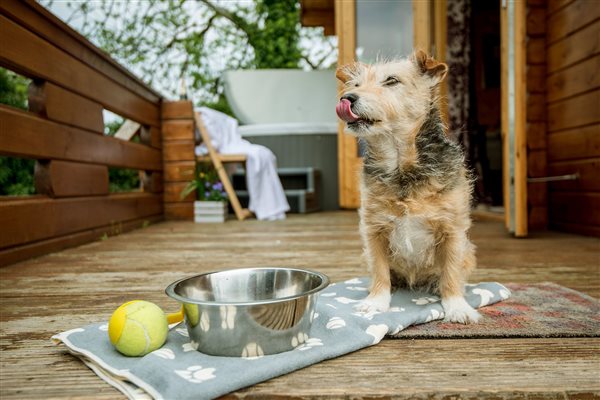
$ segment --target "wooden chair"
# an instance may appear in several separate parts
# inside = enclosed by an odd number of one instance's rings
[[[198,162],[210,162],[216,170],[221,181],[224,187],[237,219],[241,221],[253,215],[248,209],[242,208],[223,164],[232,163],[240,163],[245,164],[247,156],[243,154],[219,154],[213,147],[208,133],[199,112],[194,112],[195,123],[200,133],[201,141],[205,144],[208,151],[208,155],[196,157]]]

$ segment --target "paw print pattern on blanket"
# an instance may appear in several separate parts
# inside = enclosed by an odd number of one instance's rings
[[[357,278],[353,278],[353,279],[348,280],[343,283],[350,285],[362,284],[362,282],[361,280]]]
[[[374,316],[375,316],[382,313],[378,311],[373,309],[374,310],[364,311],[357,311],[353,313],[352,314],[352,315],[364,318],[370,320],[372,320]]]
[[[440,319],[444,317],[444,312],[441,312],[435,309],[431,309],[430,313],[426,319],[425,322],[429,322],[435,320]]]
[[[188,336],[189,338],[189,334],[186,328],[176,328],[175,331],[180,335],[187,338]]]
[[[432,303],[438,302],[440,299],[436,297],[421,297],[419,298],[410,300],[413,302],[417,305],[426,305]]]
[[[346,323],[342,318],[338,317],[332,317],[328,322],[325,327],[330,330],[337,329],[339,329],[346,326]]]
[[[397,327],[393,330],[390,332],[390,335],[395,335],[397,334],[404,329],[404,326],[400,324],[401,325],[397,325]]]
[[[202,383],[208,380],[215,378],[214,372],[216,368],[204,368],[199,365],[194,365],[189,367],[185,370],[175,370],[174,372],[181,377],[190,382],[195,383]]]
[[[382,340],[383,338],[387,333],[389,329],[388,325],[383,324],[379,324],[377,325],[371,325],[366,329],[366,333],[369,335],[373,336],[373,340],[372,344],[376,344]]]
[[[349,286],[345,289],[355,291],[360,291],[365,292],[363,291],[368,291],[368,288],[364,287],[356,286]]]
[[[490,301],[494,296],[494,294],[490,291],[486,289],[476,288],[471,292],[480,296],[481,296],[481,301],[479,307],[485,306],[486,305],[490,303]]]
[[[196,351],[198,348],[199,344],[196,342],[192,340],[192,341],[183,344],[182,347],[183,352]]]
[[[149,353],[164,359],[168,359],[172,360],[176,358],[175,357],[174,351],[168,348],[162,348]]]
[[[351,299],[346,297],[336,297],[335,300],[340,303],[343,304],[349,304],[358,302],[358,300]]]

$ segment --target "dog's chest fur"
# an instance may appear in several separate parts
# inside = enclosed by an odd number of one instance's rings
[[[390,249],[392,258],[398,261],[402,264],[412,268],[420,266],[428,267],[433,263],[433,259],[435,240],[433,231],[424,216],[414,216],[409,215],[402,217],[393,217],[389,237]]]
[[[432,110],[414,139],[414,147],[416,151],[414,162],[406,163],[401,158],[390,168],[389,151],[381,151],[379,143],[369,143],[364,163],[362,180],[363,184],[361,217],[364,224],[379,231],[388,237],[389,245],[390,267],[397,270],[411,282],[417,280],[413,270],[417,268],[423,271],[434,265],[436,244],[441,240],[444,234],[443,225],[454,221],[468,212],[469,192],[461,148],[446,138],[437,109]]]

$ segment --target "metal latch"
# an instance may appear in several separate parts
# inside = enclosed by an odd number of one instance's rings
[[[559,181],[566,181],[575,180],[579,179],[579,173],[575,173],[573,174],[561,175],[557,176],[541,177],[531,178],[527,178],[527,182],[530,183],[552,182]]]

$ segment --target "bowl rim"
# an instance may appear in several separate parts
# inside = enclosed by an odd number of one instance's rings
[[[319,292],[329,286],[330,281],[327,275],[320,272],[302,268],[278,267],[246,267],[242,268],[235,268],[209,272],[186,277],[173,282],[166,287],[165,291],[166,295],[182,303],[202,305],[215,306],[229,305],[234,306],[247,306],[278,303],[292,300],[311,295]],[[180,295],[175,292],[175,287],[180,283],[187,280],[214,274],[228,272],[254,271],[255,270],[276,270],[297,271],[318,276],[322,282],[315,288],[305,292],[298,294],[275,299],[268,299],[252,301],[234,302],[218,301],[196,300],[185,297]]]

